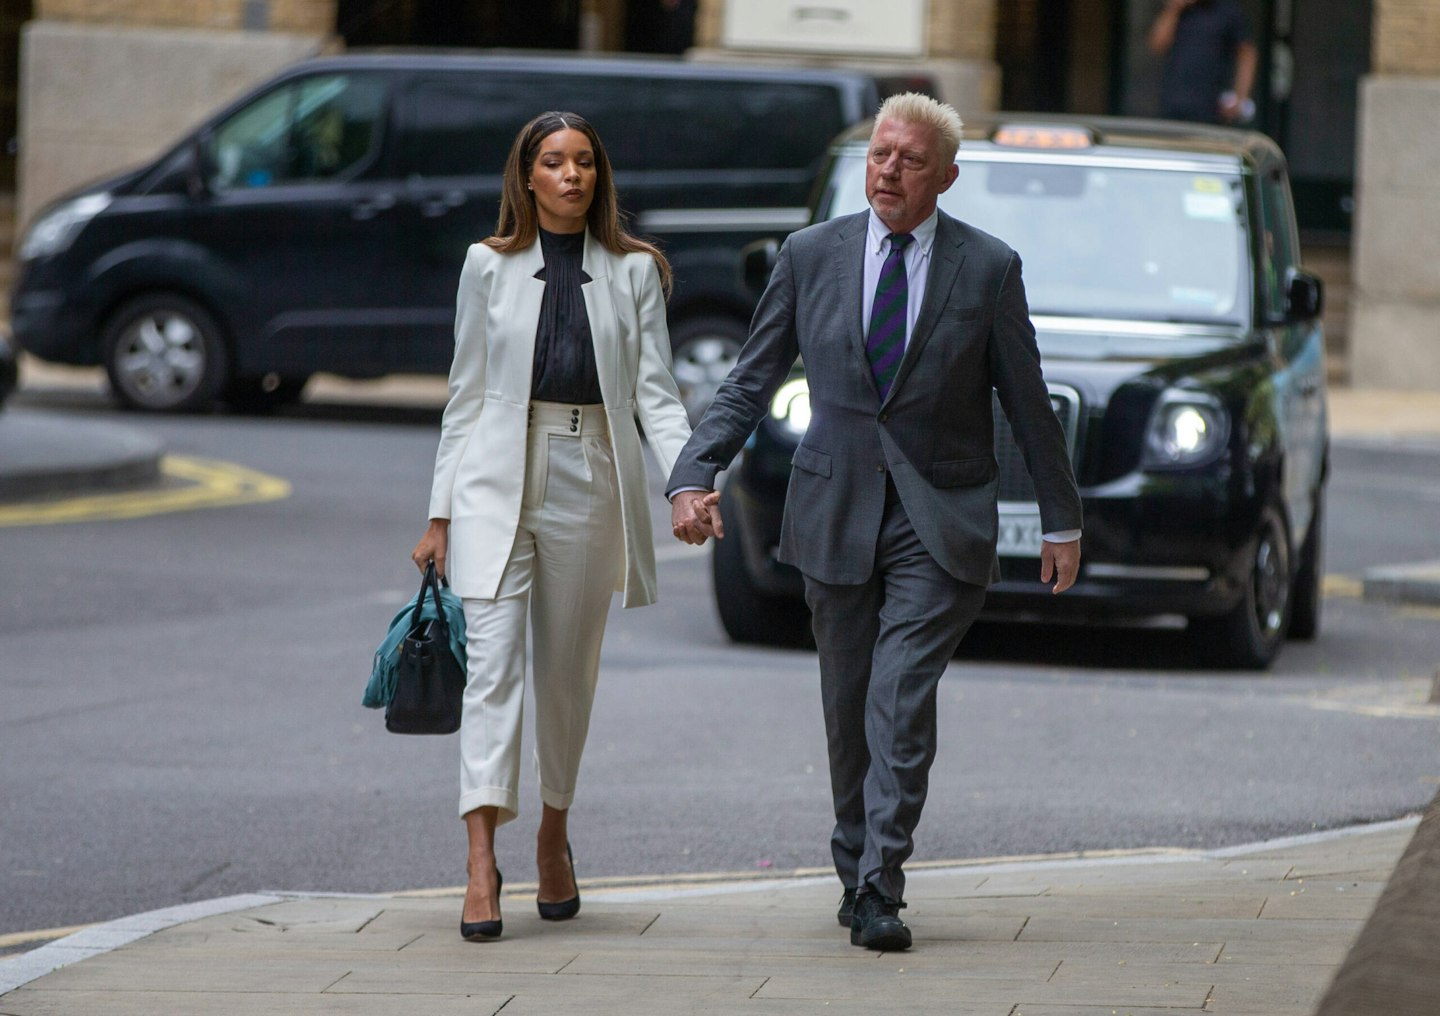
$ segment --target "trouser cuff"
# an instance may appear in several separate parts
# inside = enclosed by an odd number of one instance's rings
[[[483,807],[494,807],[498,808],[497,827],[515,819],[518,813],[518,795],[505,788],[495,787],[479,787],[461,794],[459,802],[459,814],[462,818],[470,812]]]
[[[541,785],[540,790],[540,796],[544,804],[556,810],[568,810],[574,802],[575,792],[563,793],[558,792]]]

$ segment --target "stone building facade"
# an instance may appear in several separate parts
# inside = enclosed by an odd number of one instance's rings
[[[1372,73],[1362,82],[1358,163],[1357,216],[1353,240],[1354,272],[1350,348],[1351,376],[1355,383],[1401,389],[1440,390],[1440,199],[1440,33],[1440,0],[1375,0]]]

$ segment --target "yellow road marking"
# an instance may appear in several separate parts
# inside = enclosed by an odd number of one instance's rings
[[[25,502],[0,506],[0,526],[43,525],[136,518],[165,513],[241,505],[282,499],[290,495],[292,488],[288,481],[228,462],[168,455],[161,459],[160,469],[163,476],[184,485],[157,490],[144,490],[88,495],[56,500]]]
[[[89,927],[91,925],[79,925],[75,926],[29,931],[0,935],[0,948],[8,948],[19,945],[51,941],[59,939]]]
[[[1440,705],[1422,704],[1403,704],[1351,703],[1338,701],[1312,700],[1307,703],[1314,709],[1338,712],[1345,712],[1373,718],[1391,718],[1433,720],[1440,719]]]
[[[1349,576],[1334,574],[1328,574],[1323,577],[1322,592],[1325,597],[1348,598],[1361,598],[1363,594],[1363,581]]]

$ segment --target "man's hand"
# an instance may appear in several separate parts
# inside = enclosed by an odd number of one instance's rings
[[[1056,594],[1063,592],[1072,586],[1077,576],[1081,555],[1080,540],[1061,543],[1046,541],[1042,543],[1041,562],[1041,583],[1050,583],[1053,574],[1055,582],[1052,592]]]
[[[703,545],[708,537],[723,538],[724,534],[723,524],[718,506],[719,492],[690,490],[677,493],[672,500],[672,529],[678,540],[694,545]]]

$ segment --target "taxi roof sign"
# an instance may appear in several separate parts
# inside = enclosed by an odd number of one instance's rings
[[[1072,150],[1092,147],[1096,140],[1088,128],[1073,125],[1013,124],[1000,127],[991,138],[995,144],[1009,147],[1052,150]]]

